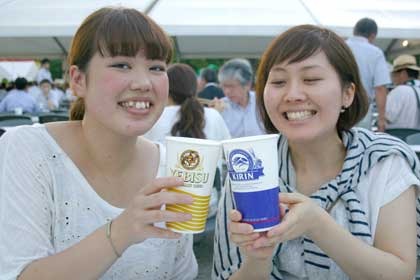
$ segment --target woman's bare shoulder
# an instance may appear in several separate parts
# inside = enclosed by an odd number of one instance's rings
[[[67,121],[65,122],[54,122],[46,124],[45,126],[47,130],[50,135],[65,152],[71,154],[75,147],[80,146],[79,140],[80,130],[80,121]]]

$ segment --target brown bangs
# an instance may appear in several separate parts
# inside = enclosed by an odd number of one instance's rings
[[[146,16],[140,14],[137,10],[131,9],[122,9],[114,8],[111,12],[106,15],[98,27],[94,41],[95,47],[102,56],[136,56],[140,50],[143,50],[146,58],[166,61],[166,63],[170,63],[172,56],[172,46],[169,38],[161,28]]]
[[[349,129],[361,120],[367,112],[368,106],[368,99],[360,78],[358,67],[354,57],[351,51],[343,39],[332,31],[324,28],[310,25],[299,25],[288,30],[279,36],[272,42],[264,53],[260,62],[257,73],[256,80],[257,106],[266,129],[270,133],[276,133],[277,131],[270,119],[265,108],[264,100],[263,96],[269,73],[273,66],[286,62],[290,64],[302,61],[320,52],[324,52],[329,62],[335,70],[339,77],[340,82],[343,89],[351,83],[355,84],[355,97],[352,104],[340,116],[337,125],[337,131]]]
[[[275,65],[276,65],[286,61],[290,64],[299,62],[304,60],[314,55],[323,49],[323,39],[319,32],[305,32],[304,28],[299,32],[293,32],[285,33],[282,39],[282,43],[281,47],[278,46],[273,48],[272,50],[275,55],[270,62],[271,65],[267,65],[269,70]],[[276,46],[276,42],[272,45]]]

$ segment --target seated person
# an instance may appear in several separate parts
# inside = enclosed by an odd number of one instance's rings
[[[24,77],[20,77],[15,80],[15,89],[11,90],[3,99],[0,104],[0,112],[12,112],[19,107],[24,113],[36,113],[38,110],[36,102],[34,98],[29,94],[27,90],[28,86],[28,82]]]
[[[220,70],[218,75],[221,87],[226,97],[214,100],[211,106],[218,110],[221,114],[226,123],[233,138],[239,137],[250,136],[265,134],[265,130],[261,121],[260,117],[257,112],[255,92],[251,90],[253,79],[253,72],[250,62],[244,59],[232,59],[225,63]]]
[[[219,98],[219,99],[224,97],[224,94],[222,90],[217,83],[217,73],[214,69],[207,67],[200,70],[199,76],[197,80],[197,87],[200,89],[198,93],[198,97],[201,98],[212,100],[215,98]]]
[[[194,71],[188,64],[174,64],[169,67],[167,72],[169,81],[169,92],[168,103],[159,119],[152,128],[144,136],[151,140],[163,143],[166,136],[175,136],[199,138],[214,140],[218,141],[223,140],[230,139],[230,133],[224,121],[219,112],[212,108],[205,108],[197,101],[196,94],[197,83]]]
[[[45,79],[41,81],[39,86],[41,90],[36,99],[39,109],[39,111],[44,112],[46,112],[58,109],[59,105],[59,101],[56,95],[52,90],[52,86],[49,80]]]

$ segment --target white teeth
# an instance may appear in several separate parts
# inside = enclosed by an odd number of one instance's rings
[[[287,117],[288,119],[293,121],[296,120],[304,120],[310,118],[314,113],[311,111],[301,111],[297,112],[286,112]]]
[[[150,102],[133,101],[129,101],[127,102],[123,102],[121,103],[122,107],[129,108],[143,109],[147,109],[150,108]]]

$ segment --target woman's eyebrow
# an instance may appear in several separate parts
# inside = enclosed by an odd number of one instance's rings
[[[323,68],[325,68],[320,65],[315,64],[313,65],[308,65],[303,67],[298,70],[302,71],[310,70],[312,69]],[[271,70],[270,72],[286,72],[286,69],[280,66],[274,66]]]

